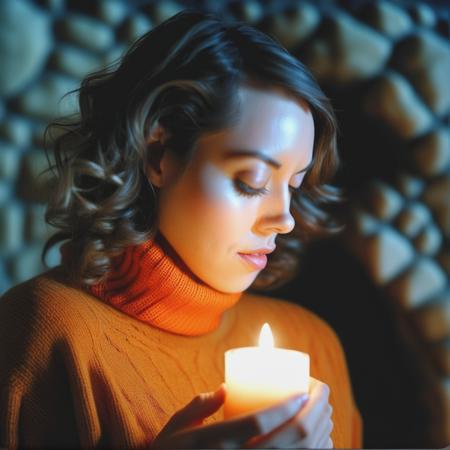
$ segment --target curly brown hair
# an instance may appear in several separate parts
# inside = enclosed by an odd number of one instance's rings
[[[245,83],[257,84],[269,89],[274,87],[281,88],[290,95],[307,103],[312,112],[315,128],[314,165],[304,178],[301,192],[293,196],[291,210],[297,224],[291,233],[278,236],[277,247],[268,265],[253,282],[252,289],[268,289],[276,287],[290,279],[296,273],[300,253],[305,243],[314,236],[336,232],[342,229],[336,219],[324,206],[336,204],[342,199],[339,189],[329,184],[338,167],[339,162],[336,144],[336,120],[330,103],[306,67],[271,37],[244,23],[222,19],[207,13],[184,10],[157,26],[136,41],[118,64],[86,76],[77,92],[79,96],[79,115],[69,120],[61,120],[50,124],[48,131],[59,130],[59,135],[53,138],[54,162],[50,167],[54,174],[54,192],[48,204],[45,218],[48,223],[59,230],[47,240],[42,253],[42,260],[53,245],[67,240],[73,251],[65,266],[75,285],[90,285],[102,281],[110,270],[112,258],[120,254],[127,246],[140,244],[156,234],[157,197],[146,177],[143,168],[155,149],[147,143],[150,130],[158,122],[167,131],[169,138],[165,144],[184,162],[188,161],[197,140],[204,133],[217,131],[229,126],[238,118],[237,91]]]

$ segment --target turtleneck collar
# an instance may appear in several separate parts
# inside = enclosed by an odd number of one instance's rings
[[[160,233],[156,237],[139,245],[128,247],[120,257],[114,259],[106,281],[87,287],[90,293],[127,314],[158,328],[181,335],[196,336],[211,332],[218,327],[223,313],[237,303],[243,293],[225,293],[218,291],[207,285],[195,276],[178,256]]]

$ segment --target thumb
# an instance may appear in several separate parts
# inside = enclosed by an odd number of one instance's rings
[[[222,383],[216,391],[198,394],[193,400],[175,414],[170,421],[171,422],[170,427],[173,430],[201,424],[205,418],[213,414],[221,407],[224,402],[226,393],[224,383]]]
[[[202,393],[196,396],[185,408],[189,411],[189,415],[196,421],[198,420],[202,420],[216,412],[222,405],[224,402],[226,393],[225,392],[225,386],[223,382],[215,391],[206,393]]]

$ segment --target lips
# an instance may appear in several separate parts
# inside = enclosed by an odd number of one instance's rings
[[[239,252],[239,256],[249,265],[254,269],[260,270],[265,268],[267,264],[267,257],[266,255],[271,253],[276,249],[276,245],[272,244],[258,249],[252,249],[247,251]]]
[[[253,254],[239,253],[239,256],[247,263],[252,267],[257,270],[260,270],[265,268],[267,264],[267,258],[266,254]]]

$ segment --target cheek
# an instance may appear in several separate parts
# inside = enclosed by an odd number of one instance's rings
[[[221,232],[231,228],[238,228],[246,223],[243,216],[246,206],[245,198],[239,195],[233,185],[233,181],[213,167],[206,167],[199,175],[196,179],[195,192],[197,194],[192,197],[192,208],[198,215],[201,221],[211,225]]]
[[[212,248],[221,249],[224,244],[232,247],[239,244],[248,234],[251,229],[256,217],[255,207],[249,199],[238,194],[230,178],[212,166],[203,166],[201,170],[194,172],[187,177],[169,193],[161,199],[160,212],[160,227],[173,242],[178,241],[185,242],[189,241],[189,245],[195,247],[199,253]]]
[[[242,241],[252,227],[256,217],[256,203],[238,193],[231,178],[223,172],[211,165],[204,165],[193,179],[192,188],[192,193],[189,197],[189,212],[192,217],[196,217],[198,231],[202,234],[203,240],[207,235],[211,240],[224,242],[225,237],[230,243]]]

